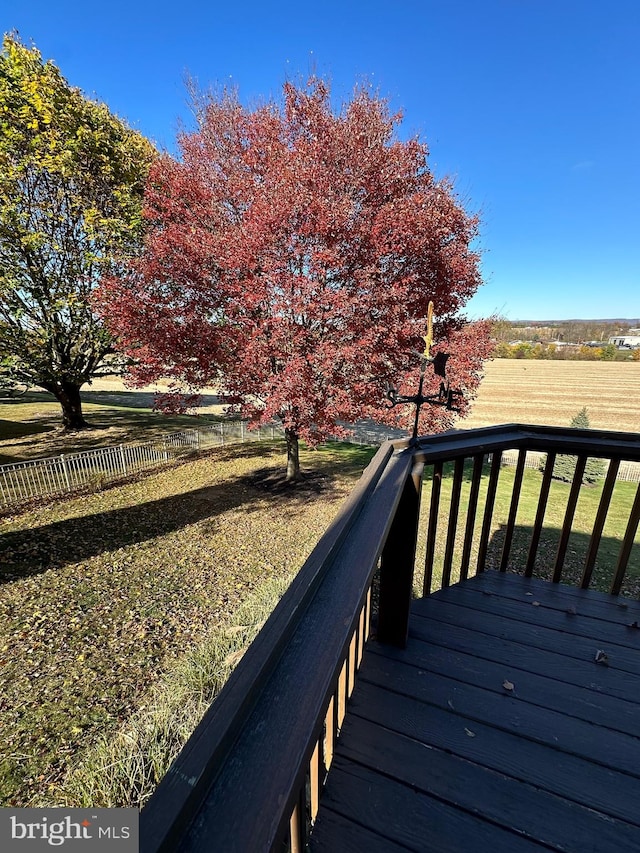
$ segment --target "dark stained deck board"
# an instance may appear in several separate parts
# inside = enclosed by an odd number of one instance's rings
[[[361,853],[365,851],[369,853],[406,853],[407,847],[399,844],[388,837],[377,833],[333,811],[330,807],[326,806],[323,810],[323,818],[314,831],[313,848],[344,853]]]
[[[545,628],[552,628],[567,634],[587,638],[591,641],[596,640],[602,644],[610,644],[628,647],[636,651],[640,651],[640,628],[632,627],[633,621],[626,619],[616,623],[586,614],[574,604],[575,612],[570,611],[567,603],[561,611],[557,606],[549,606],[545,595],[515,598],[502,596],[498,593],[477,591],[469,581],[470,590],[461,586],[454,589],[443,590],[438,600],[477,610],[479,604],[477,600],[479,593],[484,595],[490,600],[482,602],[482,613],[491,613],[534,625],[540,625],[542,615]],[[543,613],[536,612],[536,608],[540,609]]]
[[[541,607],[528,609],[531,616],[537,615],[540,622],[524,622],[510,615],[500,615],[494,605],[495,596],[485,596],[482,606],[482,611],[431,597],[427,602],[418,602],[429,606],[413,608],[413,624],[418,634],[421,629],[421,622],[435,620],[445,624],[469,628],[494,637],[518,642],[532,648],[561,652],[564,656],[581,661],[593,660],[598,649],[612,650],[609,656],[609,669],[615,669],[638,676],[640,672],[640,650],[606,641],[600,636],[590,637],[570,634],[551,625],[550,612]]]
[[[553,710],[617,731],[640,737],[640,715],[637,704],[633,701],[616,698],[589,686],[583,687],[578,684],[541,675],[511,664],[507,671],[504,664],[479,655],[464,654],[448,648],[414,639],[412,645],[412,665],[422,670],[458,679],[464,683],[492,689],[503,694],[502,684],[506,676],[515,686],[514,695],[534,705]],[[403,661],[403,653],[393,648],[372,644],[370,654],[386,658],[386,669],[393,667],[396,661]],[[367,671],[370,681],[374,670],[373,659]],[[477,660],[482,657],[481,667]]]
[[[326,803],[322,805],[339,813],[346,806],[352,820],[414,851],[436,851],[446,853],[457,849],[461,851],[498,850],[518,852],[536,850],[536,846],[529,840],[487,821],[481,821],[441,799],[428,796],[360,764],[339,758],[333,770],[340,796],[336,799],[332,790],[326,792]],[[343,849],[337,838],[336,845],[328,849],[335,853]],[[367,847],[359,847],[362,853],[366,851]]]
[[[494,571],[484,573],[486,580],[481,576],[470,578],[465,590],[482,592],[487,591],[499,596],[519,600],[534,597],[548,607],[554,607],[562,611],[571,606],[575,607],[577,612],[603,619],[618,624],[627,625],[640,618],[640,601],[626,597],[616,597],[594,590],[584,590],[578,587],[561,584],[554,584],[538,578],[521,578],[521,582],[516,586],[502,583],[503,574]]]
[[[450,625],[443,629],[443,623],[435,620],[421,619],[418,624],[416,619],[411,626],[411,638],[419,640],[429,645],[435,645],[496,662],[504,665],[507,661],[510,666],[604,693],[616,699],[624,699],[633,703],[637,702],[638,688],[635,679],[629,678],[627,674],[610,667],[598,666],[595,670],[593,665],[595,656],[588,655],[588,659],[582,660],[573,659],[570,664],[561,649],[553,650],[539,649],[532,655],[528,644],[484,634],[480,635],[469,628]]]
[[[526,837],[540,840],[552,846],[580,845],[580,849],[588,849],[594,837],[614,845],[620,850],[637,850],[638,828],[625,822],[612,819],[591,809],[448,752],[420,744],[411,738],[362,719],[355,721],[348,719],[345,729],[345,746],[340,759],[344,764],[347,760],[372,769],[387,776],[391,775],[413,790],[455,804],[469,814],[481,811],[485,818],[497,824],[508,822]],[[355,724],[358,728],[358,738],[349,738],[349,727]],[[540,826],[540,813],[546,816],[545,826]]]
[[[546,708],[532,703],[521,694],[521,681],[511,681],[516,687],[511,693],[502,688],[503,681],[513,676],[508,670],[499,680],[487,675],[487,689],[397,661],[386,667],[383,658],[375,656],[362,676],[372,683],[389,691],[413,698],[444,710],[453,710],[467,721],[465,725],[472,729],[475,722],[492,721],[494,728],[517,735],[616,770],[620,770],[640,779],[639,741],[636,737],[606,728],[606,738],[602,738],[603,728],[569,714]],[[484,674],[479,666],[480,678]]]
[[[612,816],[633,823],[639,823],[640,780],[571,754],[557,750],[554,746],[537,743],[519,735],[496,728],[491,720],[484,723],[472,722],[452,709],[441,709],[408,697],[399,700],[398,695],[363,681],[354,695],[353,707],[350,713],[407,736],[464,758]]]
[[[640,652],[626,636],[636,603],[620,608],[617,600],[582,590],[578,597],[561,586],[490,572],[414,603],[406,651],[370,643],[346,717],[312,837],[312,851],[396,849],[465,851],[546,849],[599,852],[640,850]],[[594,662],[597,647],[611,655],[609,668]],[[577,632],[561,630],[564,618],[583,622]],[[577,601],[575,614],[562,613],[566,601]],[[541,606],[533,608],[525,592],[533,592]],[[513,693],[502,686],[505,679],[515,684]],[[383,840],[377,847],[370,834]],[[626,641],[615,643],[618,631]],[[527,622],[516,619],[524,610]]]

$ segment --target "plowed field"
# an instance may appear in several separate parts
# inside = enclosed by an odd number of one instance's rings
[[[591,428],[640,432],[640,362],[604,362],[548,361],[497,359],[486,364],[485,374],[470,416],[459,424],[463,429],[502,423],[525,423],[567,426],[581,408],[586,406]]]

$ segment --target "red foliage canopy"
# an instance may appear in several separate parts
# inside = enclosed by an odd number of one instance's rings
[[[199,129],[180,137],[181,160],[163,156],[152,169],[145,199],[149,228],[145,248],[126,279],[105,282],[100,299],[112,329],[138,361],[135,376],[141,382],[168,375],[190,390],[211,383],[219,384],[254,422],[279,417],[290,433],[313,443],[341,429],[335,423],[369,417],[392,422],[397,417],[384,406],[388,384],[414,391],[429,301],[435,302],[437,347],[452,352],[448,367],[452,385],[473,392],[490,349],[488,324],[463,325],[457,313],[480,284],[478,255],[469,247],[477,232],[477,219],[465,213],[447,180],[436,181],[427,166],[427,147],[416,139],[402,142],[394,134],[400,117],[390,115],[386,102],[361,90],[335,115],[326,83],[314,78],[306,88],[285,84],[283,102],[247,111],[232,94],[203,100],[198,107]],[[449,412],[424,406],[421,431],[442,428],[452,422]]]

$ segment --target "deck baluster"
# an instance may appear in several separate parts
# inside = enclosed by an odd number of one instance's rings
[[[526,448],[519,451],[511,498],[510,507],[502,553],[500,565],[500,571],[505,572],[507,570],[515,526],[527,454]]]
[[[556,452],[550,451],[547,456],[534,524],[524,575],[528,578],[532,576],[535,565],[540,537],[543,525],[556,456]]]
[[[468,504],[464,543],[461,559],[460,572],[460,580],[462,581],[467,579],[474,533],[479,491],[481,481],[484,458],[483,454],[478,454],[473,457],[473,472]]]
[[[587,460],[587,456],[581,456],[577,458],[575,471],[565,513],[561,535],[558,547],[553,572],[552,583],[560,583],[563,566],[576,508]]]
[[[305,786],[303,785],[299,793],[298,799],[294,807],[290,820],[289,837],[290,853],[304,853],[306,848],[307,840],[306,801]]]
[[[481,574],[484,570],[491,528],[494,507],[502,456],[502,451],[498,450],[493,453],[492,458],[483,521],[481,536],[478,553],[477,566],[477,572]]]
[[[433,573],[433,565],[435,553],[435,547],[440,497],[443,472],[443,462],[437,462],[433,467],[431,496],[426,546],[425,565],[425,569],[423,587],[423,595],[428,596],[431,592]]]
[[[620,461],[619,459],[611,459],[597,512],[587,553],[581,583],[581,588],[585,589],[589,587],[604,526],[615,484]]]
[[[323,757],[325,772],[328,773],[333,759],[337,727],[336,706],[335,692],[330,698],[329,703],[325,717],[324,732]]]
[[[448,523],[447,537],[446,541],[442,575],[442,587],[447,587],[450,585],[452,564],[455,545],[460,499],[462,480],[464,468],[464,458],[461,457],[455,460],[453,481]]]
[[[633,545],[635,536],[640,520],[640,484],[639,484],[629,518],[621,550],[619,555],[613,580],[610,592],[614,595],[618,595],[620,591]]]

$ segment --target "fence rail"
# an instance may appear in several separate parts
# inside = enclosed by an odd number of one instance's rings
[[[192,450],[200,450],[235,442],[257,441],[282,437],[285,430],[277,423],[250,430],[244,421],[227,421],[169,434],[154,442],[132,445],[120,445],[0,466],[0,506],[7,508],[41,497],[50,497],[71,492],[93,485],[97,488],[122,478],[166,464]],[[356,425],[351,435],[337,439],[360,445],[377,446],[387,439],[399,439],[398,435],[388,435],[384,428],[373,429]],[[640,483],[640,462],[622,461],[616,479]],[[544,453],[530,450],[526,455],[525,467],[539,470]],[[504,450],[500,464],[516,466],[518,460],[518,450]]]
[[[6,508],[37,498],[54,496],[75,491],[91,485],[98,487],[130,475],[166,464],[192,450],[199,450],[235,442],[254,441],[283,436],[282,428],[275,424],[249,431],[245,422],[220,422],[219,423],[169,434],[157,441],[134,445],[120,445],[0,466],[0,503]]]
[[[640,463],[629,461],[621,461],[619,467],[616,478],[618,481],[636,482],[640,482]],[[543,460],[546,454],[536,451],[527,451],[524,467],[533,469],[540,470],[544,467]],[[502,453],[501,465],[516,466],[518,463],[518,458],[519,454],[517,450],[507,450]],[[603,475],[608,469],[608,462],[605,461]]]

